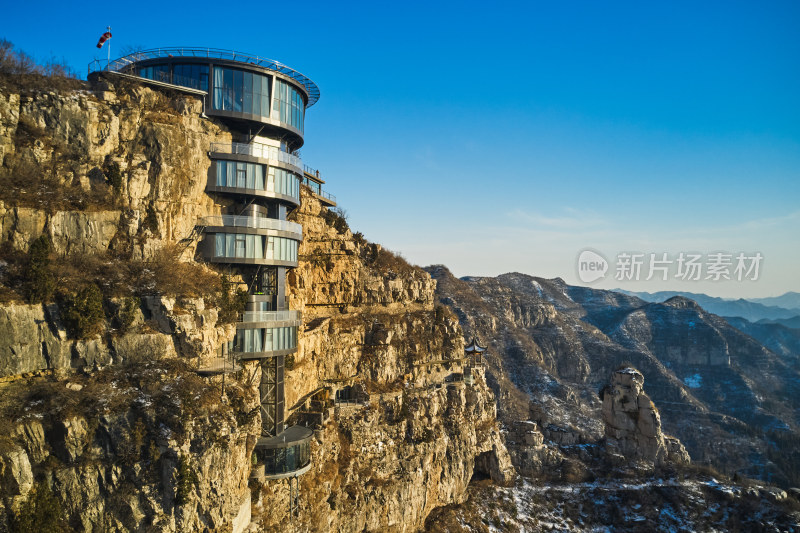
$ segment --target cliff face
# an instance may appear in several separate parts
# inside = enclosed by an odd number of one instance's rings
[[[325,397],[325,387],[357,386],[369,400],[357,404],[324,403],[321,418],[330,417],[331,423],[322,424],[312,451],[312,470],[300,478],[301,501],[298,519],[289,526],[282,524],[289,501],[289,482],[266,482],[259,487],[261,499],[255,509],[260,522],[267,530],[280,527],[324,531],[417,530],[433,508],[463,501],[469,481],[476,469],[504,484],[513,480],[513,470],[496,425],[494,399],[479,369],[472,384],[445,381],[462,369],[463,337],[457,320],[446,308],[434,305],[435,284],[423,270],[408,265],[400,258],[325,220],[325,210],[317,201],[307,197],[295,217],[305,228],[300,267],[288,274],[290,307],[303,310],[305,325],[292,370],[286,370],[286,407],[302,415],[315,393]]]
[[[9,265],[0,275],[4,287],[0,300],[0,418],[9,430],[0,441],[0,532],[36,515],[40,502],[59,508],[73,530],[136,531],[243,530],[253,517],[254,528],[306,531],[416,530],[435,507],[462,501],[475,471],[507,484],[514,474],[496,423],[494,399],[479,368],[474,370],[471,382],[463,380],[463,334],[455,316],[434,302],[435,283],[426,273],[353,233],[306,190],[293,218],[305,226],[299,265],[286,277],[290,308],[304,311],[298,351],[287,366],[285,380],[287,417],[315,427],[311,470],[299,478],[300,497],[296,515],[289,517],[290,482],[251,478],[251,453],[259,431],[258,366],[249,362],[227,377],[201,377],[195,370],[218,355],[221,344],[233,337],[233,326],[224,323],[218,272],[194,261],[196,218],[220,213],[223,206],[204,192],[210,163],[206,153],[212,142],[231,141],[225,127],[200,117],[200,104],[189,98],[158,93],[144,87],[101,80],[85,91],[17,94],[0,93],[0,159],[7,192],[0,195],[0,245]],[[72,283],[95,282],[104,295],[99,329],[77,339],[71,334],[64,302],[57,297],[36,305],[24,301],[13,265],[25,265],[28,251],[41,234],[48,235],[59,268],[55,294],[70,293]],[[358,403],[333,402],[335,391],[347,386],[359,391]]]
[[[107,82],[100,82],[93,91],[75,91],[66,93],[0,94],[0,164],[4,172],[4,189],[0,196],[0,244],[8,251],[26,252],[37,237],[47,235],[57,257],[102,257],[100,284],[125,273],[122,267],[133,261],[149,262],[169,252],[170,259],[192,258],[197,241],[189,239],[200,216],[220,213],[220,206],[204,193],[210,162],[206,154],[212,142],[230,141],[230,135],[214,123],[200,118],[201,104],[193,99],[172,98],[136,85],[115,92]],[[56,305],[30,305],[14,297],[0,312],[0,376],[12,376],[44,369],[61,370],[101,366],[123,360],[140,342],[138,337],[78,340],[68,338]],[[189,357],[211,357],[228,331],[216,325],[216,310],[207,310],[202,300],[170,297],[148,290],[142,301],[142,320],[149,321],[155,351],[176,349]],[[5,275],[4,284],[15,283]],[[133,284],[128,278],[117,284]],[[58,283],[70,284],[70,278]]]

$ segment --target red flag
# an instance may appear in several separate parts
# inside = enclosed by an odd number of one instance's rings
[[[112,35],[110,31],[107,31],[101,36],[97,44],[98,49],[102,48],[102,47],[106,40],[111,39]]]

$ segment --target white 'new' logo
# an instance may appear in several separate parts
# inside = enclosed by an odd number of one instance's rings
[[[608,270],[608,262],[603,256],[591,250],[583,250],[578,257],[578,275],[581,281],[585,283],[589,283],[605,277],[605,275]]]

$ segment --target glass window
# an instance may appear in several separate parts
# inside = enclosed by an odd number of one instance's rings
[[[225,186],[261,190],[265,190],[264,176],[265,172],[265,165],[250,163],[226,161],[216,161],[216,184],[219,186]]]
[[[290,84],[279,79],[276,79],[276,84],[275,99],[273,109],[279,112],[278,119],[293,126],[303,132],[304,102],[303,97],[299,90]]]
[[[237,330],[236,336],[234,340],[234,350],[247,353],[291,350],[297,348],[296,337],[296,327],[282,327],[278,328],[269,328],[243,329]]]
[[[236,253],[235,257],[240,258],[246,258],[246,235],[240,234],[235,234],[235,247]]]
[[[260,116],[269,116],[270,81],[271,76],[262,75],[237,69],[214,67],[214,92],[213,105],[214,109],[235,111]]]
[[[264,165],[255,165],[255,187],[253,188],[260,190],[264,190]]]
[[[265,351],[271,351],[274,349],[273,346],[273,330],[268,328],[265,332],[264,347]]]
[[[224,69],[218,68],[214,68],[214,92],[213,109],[224,109],[224,80],[223,82]]]
[[[209,69],[208,65],[192,64],[177,64],[173,66],[173,79],[172,83],[183,86],[208,91],[208,75]]]
[[[214,257],[264,259],[280,261],[297,262],[298,242],[289,238],[258,235],[226,233],[216,233],[214,239]],[[264,253],[264,242],[266,238],[266,253]]]
[[[243,109],[250,110],[254,114],[260,115],[260,112],[256,112],[253,106],[253,93],[252,88],[253,80],[252,82],[253,75],[249,72],[244,72],[243,75],[242,92],[243,90]]]
[[[216,182],[217,186],[226,186],[227,184],[226,172],[227,168],[227,162],[223,161],[216,161]]]
[[[233,92],[233,111],[243,112],[242,104],[243,100],[243,72],[239,70],[232,70],[233,74],[233,79],[231,87]]]
[[[143,67],[139,69],[139,76],[145,78],[157,81],[163,81],[161,82],[171,83],[170,70],[169,65],[154,65],[156,66]]]

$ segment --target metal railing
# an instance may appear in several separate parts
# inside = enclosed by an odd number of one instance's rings
[[[302,161],[299,156],[283,151],[276,147],[259,143],[234,143],[212,143],[210,150],[216,152],[233,154],[248,155],[265,159],[270,159],[295,166],[299,169],[303,167]]]
[[[330,193],[324,191],[319,183],[314,181],[310,179],[306,176],[304,176],[302,183],[309,187],[313,193],[327,199],[331,201],[335,204],[336,202],[336,196]],[[305,167],[305,172],[309,172],[310,167]]]
[[[257,229],[268,229],[281,231],[285,231],[298,234],[302,239],[302,225],[297,223],[288,221],[263,217],[256,217],[241,215],[218,215],[199,218],[198,224],[205,227],[216,226],[239,227]]]
[[[240,322],[244,322],[248,323],[253,322],[272,322],[295,321],[300,321],[302,318],[302,312],[297,310],[285,310],[283,311],[250,311],[242,313]]]
[[[330,193],[328,193],[320,189],[320,190],[317,194],[333,202],[333,203],[337,203],[336,198],[336,196]]]
[[[124,71],[137,62],[151,59],[183,57],[201,57],[222,59],[252,64],[281,74],[294,80],[304,87],[309,97],[307,107],[314,105],[320,99],[320,91],[316,84],[305,75],[277,61],[259,56],[228,50],[212,48],[182,47],[166,47],[139,51],[109,62],[95,60],[89,64],[89,69],[102,70]],[[101,65],[106,62],[105,68]]]

